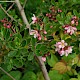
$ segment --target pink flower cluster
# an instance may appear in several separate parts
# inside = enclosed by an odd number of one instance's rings
[[[78,25],[78,18],[75,16],[74,15],[71,19],[71,23],[69,24],[64,25],[63,27],[65,31],[64,32],[69,34],[70,35],[74,34],[77,30],[76,26]]]
[[[41,36],[37,30],[31,30],[30,35],[34,35],[34,38],[38,38],[38,40],[41,40],[42,39]]]
[[[56,43],[55,46],[56,47],[55,51],[57,51],[60,55],[61,56],[66,55],[64,56],[68,56],[69,53],[72,53],[72,46],[68,46],[68,45],[64,40],[60,40],[62,41]]]
[[[68,33],[70,35],[74,34],[77,30],[77,28],[73,26],[69,25],[64,25],[63,28],[65,29],[64,33]]]
[[[36,30],[31,30],[30,33],[30,35],[34,35],[34,38],[38,38],[39,41],[40,39],[41,41],[42,37],[40,33],[40,31]],[[48,33],[44,30],[43,29],[43,34],[47,34]],[[46,36],[44,36],[44,40],[47,40]]]
[[[74,15],[71,19],[71,24],[77,26],[78,24],[78,18],[75,16]]]
[[[38,19],[37,18],[33,13],[32,22],[33,24],[37,22]]]
[[[7,28],[11,28],[12,25],[11,22],[10,23],[7,19],[3,18],[5,19],[0,20],[0,22],[2,22],[4,27]]]

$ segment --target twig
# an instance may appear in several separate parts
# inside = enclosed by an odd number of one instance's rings
[[[15,4],[16,3],[20,13],[24,23],[26,25],[26,29],[27,27],[29,29],[29,33],[31,30],[30,25],[26,17],[24,10],[19,1],[20,0],[15,0]]]
[[[0,7],[9,18],[11,18],[12,22],[14,20],[16,23],[17,21],[19,25],[21,26],[23,25],[16,20],[10,15],[9,15],[5,9],[3,8],[1,4],[0,3]]]
[[[24,9],[27,1],[28,0],[25,0],[23,6]]]
[[[8,8],[7,12],[13,7],[14,3]]]
[[[21,14],[24,24],[26,24],[26,27],[29,28],[29,32],[31,30],[30,25],[26,17],[24,10],[21,5],[19,1],[20,0],[15,0],[16,3]],[[36,56],[35,54],[35,57],[38,61],[40,66],[45,79],[46,80],[50,80],[50,79],[47,72],[45,65],[40,56]]]
[[[15,80],[12,76],[1,67],[0,68],[5,74],[6,74],[13,80]]]
[[[1,2],[12,2],[12,3],[16,1],[0,1]]]
[[[80,42],[79,44],[79,53],[80,51]],[[79,42],[80,40],[80,34],[79,36]]]
[[[48,75],[47,70],[44,63],[41,58],[41,56],[39,56],[39,57],[35,55],[36,60],[37,59],[40,66],[45,80],[50,80],[50,79]]]

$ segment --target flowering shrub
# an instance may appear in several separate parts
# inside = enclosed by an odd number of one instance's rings
[[[26,0],[14,0],[14,1],[11,0],[5,3],[0,2],[0,14],[1,12],[0,21],[0,66],[0,80],[27,80],[49,80],[47,77],[47,79],[43,76],[47,69],[47,73],[45,74],[49,74],[46,77],[49,75],[50,80],[79,80],[80,78],[80,33],[80,8],[79,10],[80,5],[80,1],[78,0],[67,0],[69,1],[63,0],[33,0],[27,0],[27,3]],[[20,6],[16,3],[19,1],[21,2],[19,3],[23,6],[20,10]],[[17,7],[18,5],[19,9],[15,7]],[[5,73],[6,71],[6,75]]]

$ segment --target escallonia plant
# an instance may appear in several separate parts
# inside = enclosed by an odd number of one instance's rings
[[[13,0],[15,1],[9,0],[11,1],[6,1],[6,3],[2,3],[1,1],[0,8],[0,14],[1,12],[2,16],[0,16],[0,46],[1,44],[0,51],[0,68],[3,72],[0,71],[0,80],[27,80],[25,79],[30,80],[79,80],[80,78],[80,8],[79,10],[80,5],[80,1],[74,0],[67,0],[69,1],[63,0],[38,0],[32,1],[34,0],[28,0],[26,3],[26,0]],[[7,75],[3,73],[4,71],[5,70],[7,72],[8,76]],[[19,5],[21,5],[19,4],[23,5],[22,9]],[[44,72],[48,71],[47,72],[47,73]],[[44,75],[47,74],[47,76]],[[17,7],[18,5],[18,8],[15,7]],[[40,64],[40,68],[39,66]],[[41,66],[41,70],[40,69]],[[49,78],[48,76],[49,74]]]

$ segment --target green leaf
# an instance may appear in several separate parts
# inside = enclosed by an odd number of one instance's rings
[[[42,52],[46,51],[47,47],[48,46],[42,45],[40,49]]]
[[[19,80],[20,80],[21,74],[21,72],[17,71],[12,71],[9,73],[14,79]],[[9,76],[5,75],[3,75],[0,79],[1,80],[12,80]]]
[[[48,18],[46,16],[43,20],[43,21],[45,24],[48,23]]]
[[[5,29],[2,25],[1,32],[2,37],[5,37],[7,29]]]
[[[21,80],[27,80],[25,79],[30,80],[38,80],[36,78],[36,74],[35,76],[34,72],[29,71],[27,72],[23,75],[23,76]]]
[[[19,71],[11,71],[10,73],[16,80],[20,80],[21,74],[21,72]]]
[[[74,9],[73,12],[74,15],[77,16],[78,16],[78,14],[77,10]]]
[[[28,60],[32,61],[31,60],[35,57],[34,56],[33,52],[30,52],[28,56]]]
[[[0,79],[1,80],[12,80],[9,76],[5,75],[3,75]]]
[[[42,72],[38,72],[37,75],[38,76],[37,80],[44,80],[44,78]]]
[[[10,37],[10,33],[8,29],[6,29],[5,39],[8,40]]]
[[[26,40],[23,40],[21,43],[21,44],[23,48],[26,44],[27,43]]]
[[[36,49],[39,50],[40,49],[42,44],[37,44]]]
[[[8,53],[8,57],[15,57],[17,53],[17,51],[11,51]]]
[[[69,75],[65,73],[64,75],[63,73],[63,80],[69,80],[70,79]]]
[[[0,13],[1,17],[0,15],[0,20],[6,17],[6,16],[3,10],[0,8]]]
[[[71,80],[79,80],[76,78],[70,78],[72,79],[68,79]]]
[[[59,0],[59,5],[62,5],[66,2],[64,0]]]
[[[51,71],[49,71],[50,80],[62,80],[62,75],[57,72],[59,71],[53,70]]]
[[[22,63],[19,61],[15,59],[14,61],[13,59],[13,65],[17,67],[17,68],[21,68],[22,67]]]
[[[19,38],[17,36],[14,41],[17,46],[19,46],[21,43]]]
[[[51,0],[51,4],[56,6],[56,4],[55,0]]]
[[[57,57],[53,54],[51,54],[51,58],[48,58],[48,64],[52,67],[57,63],[55,62],[59,62],[58,61]]]
[[[77,29],[80,30],[80,24],[79,24],[78,23]],[[80,23],[80,20],[79,22]]]

